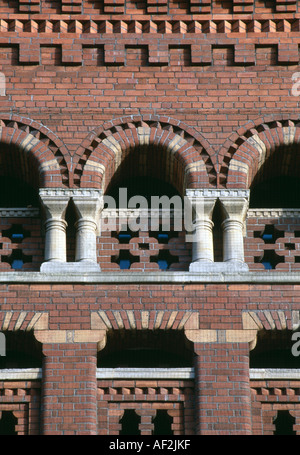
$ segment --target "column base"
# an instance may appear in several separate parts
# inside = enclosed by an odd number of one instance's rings
[[[56,273],[54,274],[63,273],[81,273],[100,272],[101,270],[100,265],[92,261],[68,262],[50,261],[42,263],[40,268],[40,272],[45,273]]]
[[[207,273],[205,272],[214,273],[231,273],[248,272],[249,268],[247,264],[243,262],[238,261],[218,262],[206,262],[202,261],[200,262],[195,262],[191,263],[189,267],[189,271],[192,272]]]

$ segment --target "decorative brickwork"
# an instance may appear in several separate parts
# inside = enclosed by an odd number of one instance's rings
[[[0,377],[0,431],[28,435],[123,435],[127,433],[157,435],[162,426],[168,435],[235,435],[300,433],[300,407],[297,357],[291,349],[300,326],[300,282],[299,131],[299,84],[300,8],[296,0],[259,1],[249,0],[142,0],[72,1],[18,0],[0,3],[0,347]],[[149,202],[154,192],[189,204],[190,225],[185,224],[186,211],[163,207],[156,210],[160,215],[168,213],[169,226],[160,217],[156,230],[151,225],[152,207],[123,207],[116,195],[121,187]],[[135,217],[139,224],[137,230],[125,223]],[[106,206],[107,196],[114,198],[115,206]],[[176,219],[183,220],[180,230],[175,225]]]
[[[15,434],[22,435],[36,435],[40,434],[40,400],[41,386],[39,382],[35,381],[0,381],[0,409],[1,417],[3,417],[3,412],[7,411],[13,415],[16,419],[15,429]]]
[[[97,385],[98,408],[99,434],[103,434],[118,435],[122,429],[121,419],[125,410],[134,409],[136,413],[140,418],[139,429],[141,435],[152,435],[154,430],[154,420],[158,410],[164,410],[172,419],[171,428],[174,435],[190,435],[194,434],[193,421],[194,423],[193,381],[155,380],[133,380],[129,381],[123,380],[118,381],[98,380]]]

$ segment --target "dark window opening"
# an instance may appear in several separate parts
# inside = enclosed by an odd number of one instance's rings
[[[184,335],[182,330],[177,331],[173,330],[112,330],[107,333],[107,343],[104,349],[98,353],[97,364],[98,368],[175,368],[192,367],[194,355],[192,343],[187,340]]]
[[[139,262],[139,258],[137,258],[131,254],[129,250],[120,250],[119,254],[117,258],[116,257],[112,258],[112,263],[114,263],[118,264],[121,270],[131,269],[130,268],[133,263]]]
[[[32,256],[28,256],[23,253],[22,250],[13,250],[12,254],[9,256],[2,256],[1,259],[2,262],[7,263],[11,265],[12,269],[18,270],[22,269],[24,264],[27,263],[31,263],[32,261]]]
[[[66,231],[66,237],[67,245],[66,243],[67,255],[67,262],[72,262],[75,260],[76,242],[76,229],[75,225],[77,221],[77,218],[75,208],[73,203],[72,201],[68,204],[65,215],[65,220],[67,224]]]
[[[122,428],[120,432],[120,435],[139,435],[140,433],[139,428],[140,418],[136,413],[134,410],[125,410],[122,418],[120,422]]]
[[[130,240],[135,237],[138,237],[139,233],[138,231],[136,232],[134,232],[128,229],[124,230],[126,229],[116,232],[112,232],[111,236],[114,238],[118,239],[119,243],[122,244],[129,244]]]
[[[12,411],[0,411],[0,414],[2,414],[2,416],[0,420],[0,435],[16,435],[17,433],[15,429],[15,427],[17,423],[17,418],[14,416]]]
[[[21,243],[25,238],[29,238],[31,235],[29,231],[25,230],[21,224],[13,224],[9,229],[5,230],[2,231],[2,237],[5,238],[5,237],[10,239],[13,243]]]
[[[293,426],[295,423],[295,418],[286,410],[279,410],[276,418],[274,421],[275,426],[275,430],[274,435],[296,435],[296,431],[293,431]]]
[[[27,206],[35,207],[39,207],[39,201],[38,194],[37,190],[32,187],[26,183],[16,178],[12,177],[0,176],[0,207],[6,208],[11,207],[9,208],[29,207]]]
[[[295,250],[295,244],[293,243],[285,243],[285,249],[290,251]]]
[[[42,366],[43,356],[41,344],[34,337],[31,331],[18,330],[16,331],[4,331],[2,332],[5,336],[6,351],[4,356],[0,356],[0,369],[15,368],[41,368]]]
[[[151,196],[166,196],[171,197],[175,195],[179,195],[178,191],[170,184],[164,181],[151,176],[135,176],[131,178],[122,179],[116,174],[111,181],[106,193],[109,196],[113,197],[116,203],[116,207],[123,208],[128,208],[128,203],[131,197],[138,196],[143,196],[147,201],[148,208],[151,209]],[[126,192],[127,200],[123,202],[119,197],[120,195],[119,189],[122,189],[126,187]]]
[[[169,250],[160,250],[158,255],[157,256],[153,256],[150,258],[150,262],[158,264],[160,269],[163,270],[169,270],[173,263],[174,264],[179,262],[179,258],[178,256],[174,256],[170,254]]]
[[[280,175],[275,177],[264,179],[264,181],[252,185],[251,189],[250,208],[300,208],[300,200],[299,196],[300,192],[300,179],[297,177]]]
[[[149,250],[150,247],[149,244],[145,243],[139,243],[138,246],[140,250]]]
[[[274,225],[269,224],[265,226],[264,231],[255,231],[254,234],[254,238],[261,238],[264,242],[266,244],[275,244],[276,240],[284,235],[284,233],[280,231],[277,230]]]
[[[271,270],[276,268],[277,264],[282,263],[284,263],[284,257],[279,256],[274,250],[265,250],[262,256],[254,257],[254,262],[263,264],[266,270]]]
[[[156,416],[153,421],[154,426],[154,430],[153,434],[156,435],[172,435],[173,433],[171,426],[173,422],[173,421],[172,417],[168,414],[166,410],[157,410],[157,412]]]
[[[150,231],[149,233],[149,237],[157,239],[160,244],[168,244],[169,241],[173,238],[177,238],[178,236],[178,232],[172,231],[167,231],[169,232],[163,231]]]
[[[222,262],[223,260],[223,232],[221,224],[222,224],[223,219],[220,202],[218,199],[214,208],[212,217],[213,227],[213,239],[214,257],[214,261],[217,262]]]
[[[250,368],[299,368],[299,357],[293,355],[292,348],[295,342],[292,338],[293,332],[290,330],[259,330],[257,337],[257,342],[255,348],[250,351]]]

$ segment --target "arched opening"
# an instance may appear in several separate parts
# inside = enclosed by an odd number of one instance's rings
[[[34,187],[20,178],[17,178],[10,175],[0,175],[0,208],[9,208],[32,207],[38,207],[39,204],[37,188]]]
[[[255,180],[251,187],[250,208],[300,208],[300,178],[295,176],[289,176],[279,175],[275,177],[270,177],[260,182],[255,183]]]
[[[113,177],[109,186],[106,192],[106,195],[113,197],[116,202],[116,207],[121,208],[128,208],[128,201],[135,196],[143,196],[147,202],[148,208],[151,208],[151,197],[156,196],[160,197],[162,196],[166,196],[170,198],[174,196],[181,196],[174,186],[167,182],[159,178],[154,177],[150,175],[143,175],[141,176],[137,175],[130,178],[127,177],[123,178],[118,174]],[[123,188],[127,191],[122,192]],[[123,194],[124,198],[121,198]]]
[[[212,217],[213,227],[213,234],[214,256],[214,261],[217,262],[222,262],[223,260],[223,234],[222,225],[223,217],[222,212],[221,205],[219,200],[217,200],[214,208]]]
[[[275,430],[274,435],[296,435],[296,433],[293,429],[293,427],[295,423],[295,419],[290,413],[288,410],[278,410],[276,419],[274,421],[275,426]]]
[[[248,213],[246,246],[248,259],[253,269],[258,270],[264,269],[270,271],[274,270],[287,272],[299,269],[300,255],[300,245],[299,241],[300,231],[300,177],[300,156],[298,144],[280,146],[266,152],[266,158],[262,163],[252,182],[250,190],[250,212]],[[253,215],[249,216],[252,208]]]
[[[186,163],[182,157],[162,146],[154,145],[140,145],[122,152],[122,156],[119,157],[120,161],[117,165],[115,162],[115,168],[112,175],[107,175],[106,178],[107,183],[105,193],[110,194],[113,187],[120,187],[120,183],[126,180],[128,190],[133,190],[135,194],[146,194],[146,187],[150,189],[150,197],[153,191],[159,190],[160,194],[164,194],[169,191],[167,185],[168,184],[173,187],[172,192],[174,195],[174,188],[178,194],[183,195],[184,187],[184,170]],[[135,191],[144,191],[142,193]]]
[[[17,423],[17,418],[14,416],[12,411],[0,411],[0,435],[16,435],[17,433],[15,428]]]
[[[122,419],[120,421],[121,426],[120,435],[139,435],[140,433],[139,428],[140,418],[136,413],[135,411],[130,409],[126,409],[124,412]]]
[[[106,347],[98,353],[98,367],[105,368],[128,368],[172,368],[193,367],[193,345],[185,337],[183,331],[167,330],[110,330],[107,335],[107,340]]]
[[[5,355],[0,356],[0,369],[17,368],[41,368],[43,356],[42,349],[42,344],[37,341],[31,331],[26,332],[21,330],[15,331],[3,331],[5,338]]]
[[[156,416],[153,421],[154,427],[153,435],[171,435],[173,434],[172,427],[173,420],[166,410],[157,410]]]
[[[192,245],[185,242],[184,205],[181,192],[183,189],[182,182],[179,177],[181,173],[180,165],[169,152],[160,147],[141,146],[129,151],[112,177],[106,191],[104,198],[104,210],[102,215],[105,219],[105,211],[114,208],[118,210],[116,221],[109,230],[105,227],[102,231],[106,237],[105,241],[109,244],[108,238],[112,238],[111,264],[116,264],[121,270],[150,271],[188,270],[191,259],[191,251]],[[107,254],[108,245],[105,252],[100,250],[99,255],[102,270],[109,268],[109,264],[101,256]],[[133,212],[134,208],[142,210]],[[116,265],[110,268],[116,269]]]
[[[256,174],[251,184],[250,203],[250,208],[300,208],[300,199],[299,195],[300,185],[300,152],[298,144],[292,144],[287,146],[280,146],[270,152]]]
[[[32,153],[23,151],[16,144],[6,144],[0,143],[0,207],[38,207],[39,203],[38,194],[38,189],[40,185],[39,164],[36,158]]]
[[[257,337],[257,342],[255,348],[250,353],[250,368],[299,368],[299,357],[296,357],[293,353],[292,346],[296,342],[292,340],[293,331],[289,330],[259,330]]]
[[[37,160],[30,152],[26,152],[13,144],[11,145],[0,143],[0,209],[4,209],[3,214],[0,219],[0,269],[4,271],[19,270],[33,271],[38,270],[43,259],[43,244],[41,222],[38,211],[39,205],[39,173]]]

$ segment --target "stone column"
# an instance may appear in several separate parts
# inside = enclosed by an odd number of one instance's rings
[[[217,199],[213,197],[203,197],[202,195],[198,196],[194,194],[191,191],[187,194],[193,215],[193,222],[194,232],[188,237],[192,242],[192,262],[189,269],[191,271],[203,271],[214,262],[213,231],[212,213]]]
[[[75,225],[76,229],[76,252],[75,261],[80,263],[84,266],[95,266],[99,270],[99,266],[97,263],[96,240],[97,233],[100,228],[100,216],[103,205],[102,191],[92,190],[85,192],[83,189],[82,193],[75,194],[72,198],[78,220]]]
[[[48,190],[40,189],[40,199],[46,216],[45,227],[45,263],[66,263],[66,230],[67,224],[65,220],[65,215],[69,201],[69,197],[65,194],[63,190]]]
[[[244,197],[231,197],[225,198],[221,197],[220,200],[223,213],[225,219],[222,223],[223,235],[223,262],[239,265],[245,268],[246,264],[244,262],[244,240],[243,242],[245,222],[248,208],[248,198]]]

